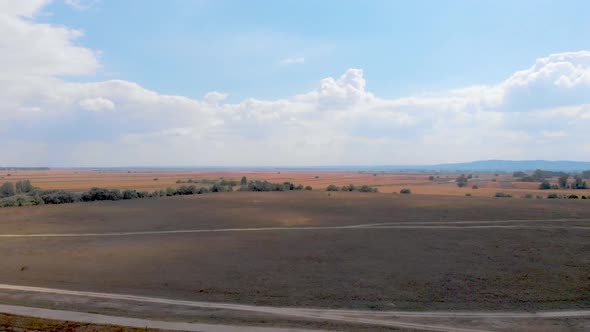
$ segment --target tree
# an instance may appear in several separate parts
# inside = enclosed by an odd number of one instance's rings
[[[0,188],[0,198],[4,197],[8,197],[13,196],[16,194],[14,186],[12,182],[4,182]]]
[[[29,180],[22,180],[16,182],[15,187],[17,193],[28,193],[32,192],[34,188]]]
[[[461,188],[466,186],[468,182],[468,178],[463,174],[458,177],[457,176],[456,182],[457,186]]]
[[[560,188],[567,188],[568,181],[569,177],[570,176],[566,174],[561,176],[558,179],[558,183]]]
[[[243,186],[248,184],[248,182],[246,176],[243,176],[241,179],[240,184]]]
[[[575,181],[573,185],[573,189],[588,189],[587,185],[585,181],[583,181],[583,178],[579,176],[576,176],[575,179]]]
[[[586,179],[590,179],[590,170],[585,170],[587,171],[583,171],[582,174],[582,178]]]
[[[548,181],[544,181],[540,184],[539,189],[544,190],[546,190],[551,189],[551,185]]]

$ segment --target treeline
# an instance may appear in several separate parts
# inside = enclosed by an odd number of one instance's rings
[[[171,187],[151,192],[143,191],[96,188],[96,187],[84,192],[75,192],[60,190],[42,190],[33,187],[29,180],[26,180],[16,182],[16,184],[7,181],[0,186],[0,207],[25,206],[31,205],[54,204],[62,204],[80,202],[103,201],[113,201],[183,195],[195,195],[213,192],[229,192],[234,191],[234,184],[220,184],[224,182],[214,184],[208,187],[198,187],[195,185],[184,185],[174,188]],[[304,187],[290,182],[278,183],[273,183],[266,181],[246,181],[237,188],[238,191],[276,191],[311,190],[311,187]]]
[[[356,186],[352,184],[343,186],[339,187],[335,185],[329,185],[326,189],[326,191],[332,191],[357,192],[378,192],[378,188],[367,186],[369,185]]]
[[[564,172],[560,172],[539,170],[535,170],[531,175],[524,172],[514,172],[512,177],[518,178],[518,181],[527,182],[541,182],[539,189],[546,190],[553,189],[551,190],[562,189],[589,189],[585,179],[590,179],[590,170],[575,174],[569,174]],[[552,183],[548,180],[551,178],[557,178],[557,183]]]
[[[48,167],[0,167],[0,171],[43,171],[50,170],[50,168]]]

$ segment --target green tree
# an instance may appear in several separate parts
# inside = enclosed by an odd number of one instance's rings
[[[3,197],[7,197],[14,196],[16,193],[14,185],[12,182],[4,182],[0,188],[0,198]]]
[[[248,182],[246,176],[243,176],[241,179],[240,184],[243,185],[247,185]]]
[[[568,183],[569,175],[566,174],[561,176],[558,179],[558,183],[560,188],[567,188]]]
[[[548,181],[544,181],[540,184],[539,189],[544,190],[546,190],[551,189],[551,185]]]
[[[466,186],[468,183],[468,178],[463,174],[458,177],[457,176],[456,182],[457,186],[461,188]]]

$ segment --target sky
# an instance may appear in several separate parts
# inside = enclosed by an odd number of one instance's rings
[[[590,21],[585,13],[590,12],[589,1],[267,1],[13,0],[0,0],[0,166],[100,167],[115,166],[282,166],[427,164],[492,159],[590,160]]]

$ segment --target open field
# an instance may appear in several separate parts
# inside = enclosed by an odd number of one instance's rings
[[[177,180],[213,181],[223,179],[240,181],[242,176],[246,176],[249,180],[267,180],[271,182],[289,182],[311,186],[317,190],[324,190],[330,184],[341,186],[353,184],[358,186],[367,185],[378,188],[381,193],[397,193],[404,188],[410,188],[413,194],[426,195],[464,196],[468,194],[475,196],[490,197],[499,192],[509,193],[515,198],[522,198],[527,194],[545,197],[550,193],[585,195],[590,196],[590,190],[538,190],[539,182],[518,182],[509,174],[477,174],[465,188],[458,188],[454,182],[458,174],[452,173],[371,172],[312,170],[90,170],[86,169],[70,170],[53,169],[38,171],[3,171],[0,175],[0,182],[28,179],[37,187],[44,189],[61,189],[75,191],[86,191],[93,187],[116,189],[132,189],[150,191],[178,186]],[[439,176],[434,181],[429,180],[429,176]],[[479,189],[471,189],[475,184]],[[556,178],[551,181],[556,184]]]
[[[524,310],[584,309],[590,305],[590,213],[587,200],[503,200],[491,198],[348,193],[302,192],[262,193],[235,192],[203,195],[110,202],[102,202],[0,209],[1,284],[7,284],[162,297],[183,300],[293,307],[309,307],[375,310]],[[0,303],[38,305],[34,299],[15,298],[2,293]]]

